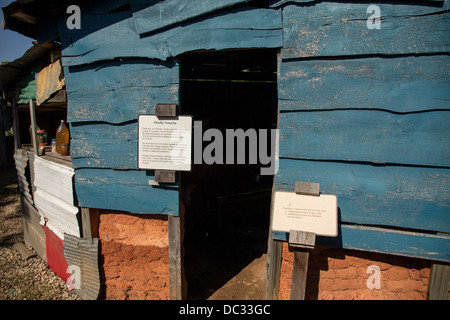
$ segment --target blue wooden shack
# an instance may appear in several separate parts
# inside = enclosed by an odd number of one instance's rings
[[[258,256],[268,251],[265,298],[277,298],[281,242],[289,240],[289,234],[270,230],[270,207],[272,194],[277,191],[294,191],[296,181],[320,182],[320,193],[337,195],[339,219],[338,237],[317,237],[318,244],[334,247],[418,258],[446,264],[450,261],[450,111],[450,24],[449,1],[385,1],[368,10],[372,2],[299,0],[265,1],[231,0],[129,0],[74,2],[80,10],[66,13],[67,3],[56,8],[53,2],[36,0],[22,4],[17,1],[4,10],[6,26],[43,42],[57,39],[61,43],[68,104],[67,120],[70,124],[71,152],[78,201],[92,221],[93,209],[114,210],[143,215],[168,215],[170,294],[171,299],[202,296],[194,289],[202,286],[198,273],[205,273],[198,263],[232,251],[243,266],[248,262],[243,257]],[[156,104],[178,104],[180,113],[202,122],[203,129],[279,129],[279,169],[274,176],[260,176],[260,164],[193,164],[191,172],[178,172],[176,183],[155,183],[155,171],[138,169],[138,116],[154,114]],[[79,17],[80,29],[69,24]],[[216,274],[222,271],[207,264]],[[223,269],[229,265],[221,261]]]

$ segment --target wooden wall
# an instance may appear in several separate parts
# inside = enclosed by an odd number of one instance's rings
[[[153,114],[155,103],[178,103],[179,76],[178,55],[189,51],[252,48],[281,48],[278,83],[279,91],[280,169],[276,177],[276,190],[294,191],[295,181],[320,182],[322,193],[336,194],[338,198],[340,226],[338,238],[319,238],[318,242],[335,246],[449,261],[450,203],[448,196],[450,159],[448,136],[450,115],[448,102],[450,98],[449,20],[448,3],[429,1],[412,4],[400,1],[394,4],[379,4],[382,18],[381,29],[367,29],[367,3],[296,1],[268,1],[272,8],[248,7],[247,1],[195,1],[196,6],[183,0],[163,1],[150,5],[143,1],[131,1],[128,7],[123,0],[82,8],[82,29],[68,30],[63,16],[57,24],[63,48],[63,61],[68,97],[68,117],[72,138],[72,155],[77,195],[81,206],[144,213],[178,214],[178,189],[176,185],[164,188],[149,185],[154,172],[137,170],[137,118],[139,114]],[[276,238],[285,240],[288,235],[277,233]]]
[[[82,8],[82,28],[78,30],[68,30],[65,24],[65,17],[61,17],[58,28],[63,48],[62,52],[68,98],[68,120],[71,132],[71,155],[75,171],[75,184],[80,206],[125,211],[136,213],[150,213],[178,215],[178,188],[177,184],[164,187],[150,185],[149,181],[154,180],[154,172],[137,170],[137,120],[139,114],[153,114],[155,103],[178,103],[179,75],[178,55],[193,50],[241,48],[267,48],[282,47],[281,12],[277,9],[263,9],[254,7],[228,8],[243,1],[197,1],[195,6],[189,5],[185,8],[182,1],[162,1],[154,6],[142,6],[142,1],[130,1],[131,12],[127,6],[117,13],[117,1],[105,6]]]
[[[276,190],[294,191],[295,181],[319,182],[322,194],[337,194],[340,226],[338,238],[319,238],[317,242],[334,246],[449,261],[450,245],[450,201],[448,193],[450,185],[450,143],[448,137],[450,130],[450,57],[450,13],[443,8],[443,3],[391,4],[379,4],[382,18],[380,29],[367,29],[366,22],[369,16],[366,3],[347,3],[322,2],[311,4],[288,4],[283,7],[283,47],[281,51],[279,86],[280,168],[276,178]],[[287,240],[287,234],[276,233],[275,238]]]

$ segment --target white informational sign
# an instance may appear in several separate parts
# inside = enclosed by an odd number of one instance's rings
[[[309,232],[324,236],[332,236],[334,237],[338,235],[338,230],[337,197],[334,195],[328,195],[312,196],[300,195],[290,192],[276,192],[275,195],[272,228],[275,231],[289,232],[293,230]]]
[[[192,144],[191,140],[192,126],[192,117],[188,116],[179,116],[172,118],[159,118],[153,115],[140,115],[138,121],[138,165],[139,169],[151,170],[156,169],[182,171],[189,171],[191,168],[191,154]]]

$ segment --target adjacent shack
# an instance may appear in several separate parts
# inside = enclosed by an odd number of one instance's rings
[[[83,277],[84,262],[96,259],[78,259],[81,273],[80,290],[99,279],[104,299],[176,299],[213,297],[222,288],[233,288],[232,279],[250,271],[250,281],[237,283],[240,289],[216,297],[281,299],[289,297],[293,255],[288,246],[289,234],[270,229],[272,196],[277,191],[294,191],[296,181],[320,182],[320,193],[338,196],[338,237],[317,237],[317,248],[311,253],[305,297],[316,299],[420,299],[441,297],[448,286],[450,247],[450,153],[450,116],[449,1],[384,2],[369,10],[369,3],[358,1],[296,1],[196,0],[74,2],[79,10],[66,12],[68,4],[55,5],[52,1],[35,0],[24,3],[16,1],[4,8],[5,26],[43,42],[60,41],[71,138],[70,168],[60,170],[37,155],[33,166],[43,173],[35,178],[33,199],[46,228],[55,227],[50,236],[98,245],[100,278]],[[143,170],[138,167],[139,115],[156,115],[155,105],[176,106],[176,116],[191,116],[194,121],[194,142],[218,161],[193,163],[190,171],[177,171],[174,180],[161,180],[158,170]],[[260,174],[267,161],[221,162],[218,153],[211,153],[212,137],[205,134],[209,128],[225,134],[230,129],[278,129],[279,164],[275,175]],[[55,191],[47,190],[49,174],[63,185],[73,177],[75,202],[60,202]],[[381,287],[375,289],[366,283],[374,264],[381,273]],[[22,169],[23,156],[15,156],[19,173]],[[64,249],[73,262],[73,251]],[[95,252],[89,247],[79,255]],[[24,202],[30,193],[22,189]],[[256,267],[256,261],[263,261],[262,268]]]

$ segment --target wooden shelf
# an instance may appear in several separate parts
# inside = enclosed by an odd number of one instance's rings
[[[64,156],[57,153],[51,152],[51,146],[46,146],[45,149],[45,154],[41,156],[43,159],[64,165],[73,168],[72,163],[70,155],[68,156]],[[31,145],[22,145],[22,149],[33,152],[33,149]]]

